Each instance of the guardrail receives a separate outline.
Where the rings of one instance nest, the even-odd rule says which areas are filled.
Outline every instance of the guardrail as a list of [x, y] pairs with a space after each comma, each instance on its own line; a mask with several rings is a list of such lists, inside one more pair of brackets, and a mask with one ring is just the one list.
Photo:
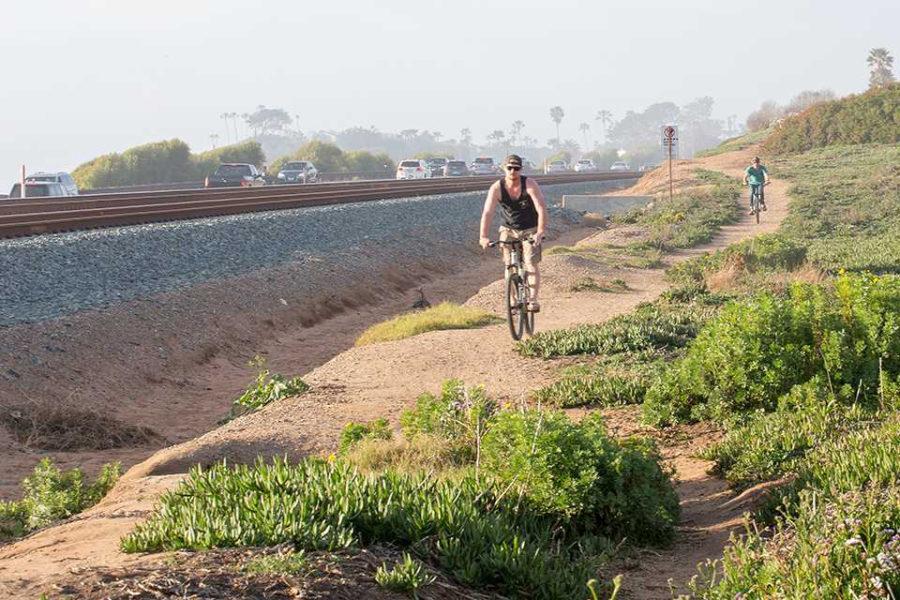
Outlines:
[[[283, 185], [254, 188], [218, 188], [187, 191], [137, 192], [53, 198], [16, 199], [0, 203], [0, 238], [49, 233], [101, 227], [198, 218], [252, 212], [380, 200], [394, 198], [484, 190], [495, 180], [496, 176], [447, 178], [406, 181], [385, 180], [307, 185]], [[639, 177], [639, 173], [617, 172], [536, 176], [537, 180], [546, 185], [595, 181], [627, 180]]]

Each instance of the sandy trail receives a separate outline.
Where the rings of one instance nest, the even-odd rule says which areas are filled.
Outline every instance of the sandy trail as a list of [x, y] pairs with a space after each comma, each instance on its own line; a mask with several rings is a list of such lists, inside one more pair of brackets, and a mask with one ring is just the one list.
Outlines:
[[[34, 597], [62, 576], [89, 567], [120, 567], [163, 558], [128, 555], [118, 552], [118, 539], [149, 513], [158, 494], [174, 485], [193, 463], [207, 464], [226, 458], [231, 462], [254, 460], [258, 455], [298, 457], [335, 447], [339, 431], [347, 421], [386, 416], [394, 420], [423, 391], [436, 391], [446, 378], [457, 377], [469, 384], [484, 384], [492, 396], [513, 402], [552, 378], [560, 363], [522, 358], [513, 352], [505, 323], [476, 330], [433, 332], [403, 340], [347, 350], [304, 376], [315, 391], [300, 397], [286, 400], [184, 443], [162, 450], [129, 471], [113, 492], [99, 505], [61, 525], [40, 532], [0, 550], [0, 597]], [[676, 470], [684, 516], [674, 548], [644, 555], [636, 568], [626, 572], [626, 592], [636, 598], [669, 598], [667, 579], [680, 583], [690, 578], [699, 561], [720, 556], [730, 531], [739, 523], [743, 503], [735, 501], [724, 483], [706, 474], [709, 464], [691, 456], [713, 437], [709, 432], [696, 430], [663, 444], [662, 450]], [[544, 258], [545, 283], [537, 330], [606, 320], [654, 298], [666, 288], [662, 270], [611, 269], [584, 265], [563, 254]], [[671, 263], [765, 232], [775, 231], [787, 212], [786, 187], [778, 181], [766, 190], [770, 208], [758, 226], [745, 216], [739, 223], [724, 228], [711, 244], [669, 257]], [[696, 165], [738, 176], [752, 154], [753, 149], [675, 165], [676, 178], [687, 179]], [[568, 286], [586, 273], [598, 279], [623, 278], [631, 289], [624, 293], [571, 293]], [[633, 408], [609, 414], [611, 431], [625, 434], [639, 429]], [[479, 306], [498, 306], [501, 282], [495, 280], [468, 301]], [[638, 185], [635, 193], [648, 193], [662, 176], [652, 173]], [[612, 229], [593, 234], [586, 243], [609, 241], [616, 233]]]

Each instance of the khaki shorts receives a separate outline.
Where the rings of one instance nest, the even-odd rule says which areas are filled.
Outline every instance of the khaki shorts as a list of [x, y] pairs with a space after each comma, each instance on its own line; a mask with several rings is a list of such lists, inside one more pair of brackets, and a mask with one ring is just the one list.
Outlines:
[[[524, 241], [522, 245], [523, 249], [523, 261], [526, 271], [534, 271], [534, 266], [541, 262], [541, 252], [542, 244], [537, 246], [528, 241]], [[536, 232], [537, 228], [532, 228], [524, 230], [517, 230], [502, 226], [499, 229], [499, 237], [501, 241], [523, 240]], [[509, 250], [504, 245], [503, 250], [504, 264], [509, 265]]]

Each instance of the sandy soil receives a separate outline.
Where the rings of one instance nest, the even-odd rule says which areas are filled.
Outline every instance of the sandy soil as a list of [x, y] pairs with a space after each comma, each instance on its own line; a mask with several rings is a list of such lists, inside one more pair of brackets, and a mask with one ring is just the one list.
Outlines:
[[[123, 554], [117, 550], [118, 539], [151, 510], [155, 496], [172, 487], [192, 464], [206, 464], [226, 458], [231, 462], [252, 461], [259, 455], [297, 457], [335, 447], [338, 432], [347, 421], [386, 416], [393, 419], [423, 391], [436, 391], [443, 380], [455, 376], [471, 384], [484, 384], [492, 395], [515, 403], [530, 390], [551, 379], [557, 365], [549, 361], [526, 360], [513, 353], [505, 324], [476, 330], [433, 332], [405, 340], [346, 350], [304, 376], [315, 391], [283, 401], [192, 440], [162, 450], [130, 470], [116, 488], [102, 503], [65, 523], [0, 549], [0, 597], [33, 597], [72, 570], [90, 567], [120, 568], [158, 559]], [[694, 575], [698, 561], [719, 556], [730, 532], [738, 523], [746, 502], [734, 498], [724, 483], [706, 474], [709, 464], [693, 457], [695, 451], [715, 438], [715, 431], [688, 429], [662, 441], [664, 454], [675, 469], [684, 515], [674, 548], [646, 554], [626, 574], [625, 592], [634, 598], [669, 598], [668, 579], [680, 584]], [[546, 277], [538, 330], [589, 322], [600, 322], [657, 296], [666, 287], [662, 270], [609, 269], [578, 262], [577, 257], [558, 255], [545, 257]], [[767, 190], [770, 209], [757, 226], [747, 217], [723, 230], [710, 245], [669, 257], [672, 262], [777, 228], [786, 211], [785, 187], [777, 182]], [[345, 344], [362, 325], [351, 314], [324, 322], [313, 340], [307, 332], [283, 332], [269, 350], [280, 357], [308, 354], [311, 343]], [[598, 279], [623, 278], [631, 290], [625, 293], [571, 293], [568, 286], [587, 272]], [[737, 175], [749, 161], [754, 149], [698, 160], [692, 164]], [[625, 410], [608, 415], [611, 429], [625, 434], [638, 429], [634, 412]], [[470, 298], [469, 303], [496, 307], [500, 283], [495, 281]], [[609, 241], [619, 234], [613, 230], [594, 233], [585, 243]], [[425, 291], [432, 301], [443, 299], [439, 281]], [[642, 192], [665, 176], [652, 173], [640, 184]], [[378, 313], [359, 313], [359, 319], [378, 320]], [[689, 175], [689, 166], [679, 163], [676, 174]], [[459, 291], [454, 283], [442, 289]], [[230, 396], [221, 399], [224, 409]]]

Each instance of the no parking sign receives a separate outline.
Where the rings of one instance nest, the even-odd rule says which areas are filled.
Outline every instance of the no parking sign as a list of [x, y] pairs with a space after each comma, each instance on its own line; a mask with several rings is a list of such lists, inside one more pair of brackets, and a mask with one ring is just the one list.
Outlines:
[[665, 148], [672, 148], [677, 146], [678, 140], [678, 135], [677, 126], [671, 125], [666, 125], [661, 127], [661, 145]]

